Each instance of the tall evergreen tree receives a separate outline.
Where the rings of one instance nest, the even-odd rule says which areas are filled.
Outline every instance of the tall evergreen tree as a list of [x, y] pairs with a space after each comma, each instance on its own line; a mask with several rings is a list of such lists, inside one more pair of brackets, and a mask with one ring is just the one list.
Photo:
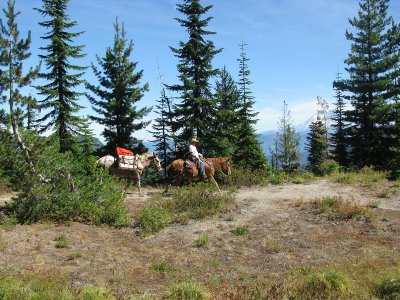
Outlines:
[[189, 139], [195, 135], [199, 138], [201, 144], [206, 153], [212, 146], [211, 138], [214, 133], [212, 126], [215, 115], [215, 103], [213, 99], [209, 80], [220, 72], [212, 66], [212, 61], [215, 55], [222, 51], [220, 49], [216, 49], [214, 44], [211, 40], [206, 40], [206, 36], [216, 34], [206, 29], [212, 17], [203, 17], [212, 7], [212, 5], [202, 6], [199, 0], [183, 0], [183, 4], [177, 4], [177, 10], [185, 16], [185, 19], [175, 18], [179, 23], [189, 33], [189, 38], [187, 42], [179, 42], [179, 48], [170, 47], [175, 56], [180, 60], [177, 66], [180, 83], [168, 86], [169, 89], [178, 93], [181, 102], [174, 105], [174, 118], [173, 131], [177, 132], [177, 140], [181, 143], [188, 143]]
[[[9, 112], [7, 130], [2, 134], [4, 138], [2, 141], [6, 146], [8, 154], [12, 153], [13, 157], [5, 157], [10, 162], [15, 162], [16, 153], [8, 146], [16, 144], [24, 157], [28, 167], [32, 174], [38, 176], [40, 180], [45, 181], [45, 177], [38, 173], [31, 157], [31, 154], [26, 145], [23, 136], [23, 131], [20, 130], [23, 116], [23, 112], [21, 108], [27, 100], [29, 98], [22, 95], [20, 90], [24, 87], [29, 86], [38, 75], [39, 67], [31, 67], [24, 75], [23, 64], [31, 55], [29, 51], [31, 42], [31, 35], [29, 31], [26, 39], [20, 39], [18, 27], [16, 19], [20, 13], [15, 11], [15, 1], [7, 0], [7, 8], [3, 10], [6, 20], [6, 25], [0, 19], [0, 80], [3, 91], [7, 93], [1, 98], [9, 104]], [[12, 129], [12, 138], [8, 131], [10, 126]], [[3, 119], [6, 114], [0, 112]], [[16, 168], [15, 164], [11, 164], [12, 168]]]
[[[332, 118], [333, 124], [332, 122], [333, 131], [330, 137], [331, 149], [331, 157], [341, 166], [347, 166], [348, 162], [347, 144], [346, 137], [346, 129], [347, 127], [345, 117], [345, 100], [343, 95], [340, 89], [336, 86], [334, 86], [335, 92], [335, 96], [336, 100]], [[341, 82], [340, 73], [339, 72], [336, 78], [336, 82]]]
[[392, 23], [392, 18], [387, 16], [387, 12], [389, 0], [362, 0], [359, 5], [358, 18], [354, 18], [349, 21], [355, 32], [346, 32], [346, 38], [352, 42], [351, 52], [345, 62], [349, 66], [345, 69], [349, 74], [349, 79], [339, 81], [334, 83], [336, 87], [348, 95], [352, 108], [345, 113], [349, 126], [350, 162], [359, 167], [370, 165], [381, 168], [387, 166], [391, 156], [390, 150], [392, 141], [388, 132], [389, 126], [386, 117], [390, 110], [386, 91], [389, 85], [388, 73], [397, 60], [392, 56], [388, 55], [388, 44], [387, 39], [388, 26]]
[[158, 116], [152, 126], [153, 131], [150, 131], [153, 135], [154, 138], [153, 143], [155, 143], [155, 149], [161, 161], [161, 165], [164, 166], [164, 171], [166, 171], [166, 167], [173, 158], [172, 153], [173, 153], [172, 144], [172, 140], [168, 115], [169, 101], [165, 93], [165, 89], [163, 88], [161, 93], [161, 97], [156, 106], [156, 113]]
[[6, 91], [6, 95], [4, 95], [3, 99], [8, 100], [9, 106], [10, 118], [15, 124], [21, 123], [23, 114], [21, 109], [28, 102], [30, 98], [21, 94], [21, 90], [22, 88], [30, 85], [35, 78], [37, 78], [39, 70], [39, 65], [31, 68], [23, 75], [23, 64], [31, 55], [30, 51], [31, 37], [31, 32], [29, 31], [26, 39], [20, 39], [19, 34], [18, 25], [16, 19], [20, 13], [15, 11], [15, 1], [9, 0], [7, 2], [7, 8], [3, 10], [6, 20], [5, 25], [0, 19], [0, 80], [3, 91]]
[[239, 61], [239, 80], [238, 82], [240, 107], [237, 114], [238, 118], [237, 123], [238, 129], [238, 133], [235, 154], [234, 152], [233, 159], [236, 164], [243, 167], [249, 167], [253, 169], [258, 168], [266, 168], [267, 164], [266, 158], [262, 150], [260, 143], [257, 138], [257, 135], [253, 126], [257, 123], [256, 115], [259, 114], [253, 111], [254, 99], [250, 87], [252, 83], [249, 78], [250, 72], [247, 63], [249, 60], [245, 51], [245, 44], [242, 42], [240, 46], [241, 50]]
[[292, 172], [299, 168], [300, 164], [301, 155], [300, 148], [300, 136], [295, 130], [289, 109], [287, 104], [284, 100], [283, 107], [283, 114], [278, 125], [279, 129], [276, 137], [274, 141], [276, 145], [275, 154], [275, 162], [278, 167], [287, 174]]
[[211, 152], [209, 156], [222, 156], [231, 157], [236, 150], [237, 134], [238, 136], [237, 121], [238, 111], [240, 107], [239, 91], [234, 80], [227, 70], [225, 66], [224, 66], [215, 85], [216, 114], [215, 125], [216, 131], [214, 137], [215, 140], [213, 144], [215, 145], [214, 149], [215, 153]]
[[136, 72], [137, 62], [131, 62], [130, 59], [133, 49], [133, 42], [127, 40], [124, 25], [120, 28], [117, 19], [114, 25], [115, 31], [113, 48], [107, 47], [105, 57], [101, 58], [97, 55], [97, 61], [100, 69], [92, 63], [92, 68], [101, 86], [96, 86], [88, 83], [86, 86], [95, 96], [86, 94], [93, 106], [93, 110], [101, 116], [91, 116], [91, 119], [105, 126], [105, 128], [102, 134], [107, 142], [106, 147], [107, 151], [113, 151], [116, 146], [123, 147], [132, 147], [132, 144], [136, 144], [136, 140], [132, 136], [135, 131], [145, 128], [150, 122], [141, 120], [152, 110], [146, 107], [139, 109], [135, 105], [140, 101], [146, 91], [148, 91], [148, 84], [140, 85], [140, 81], [143, 75], [143, 70]]
[[388, 115], [388, 121], [390, 128], [390, 137], [392, 140], [392, 144], [390, 149], [391, 155], [391, 159], [389, 162], [389, 168], [393, 177], [400, 177], [400, 26], [393, 21], [388, 32], [388, 47], [387, 54], [394, 62], [388, 75], [389, 79], [388, 97], [390, 102], [390, 112]]
[[39, 94], [45, 97], [41, 102], [41, 107], [48, 110], [42, 118], [37, 121], [42, 122], [48, 122], [42, 127], [41, 131], [45, 131], [54, 128], [59, 140], [60, 152], [76, 151], [76, 146], [79, 140], [84, 127], [86, 126], [84, 118], [77, 115], [78, 112], [82, 107], [78, 102], [83, 93], [76, 91], [77, 87], [84, 82], [81, 78], [86, 67], [79, 66], [71, 63], [72, 60], [81, 58], [86, 55], [82, 53], [83, 45], [76, 46], [72, 44], [73, 39], [81, 35], [83, 32], [69, 32], [69, 30], [77, 25], [77, 22], [70, 20], [67, 14], [67, 7], [69, 0], [43, 0], [42, 8], [35, 9], [44, 17], [48, 17], [49, 19], [38, 23], [49, 31], [41, 38], [48, 42], [47, 46], [39, 48], [47, 53], [39, 56], [45, 62], [47, 73], [40, 73], [40, 77], [49, 82], [45, 85], [37, 87]]
[[321, 164], [328, 158], [327, 151], [328, 147], [327, 134], [326, 136], [327, 131], [321, 117], [318, 115], [316, 121], [311, 123], [309, 127], [310, 130], [307, 136], [307, 142], [306, 148], [308, 151], [308, 161], [310, 165], [310, 168], [313, 173], [317, 175], [322, 175], [321, 168]]

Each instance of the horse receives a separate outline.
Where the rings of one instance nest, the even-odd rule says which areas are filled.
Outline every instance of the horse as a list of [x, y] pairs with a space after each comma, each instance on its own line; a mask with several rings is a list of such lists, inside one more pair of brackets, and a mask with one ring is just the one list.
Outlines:
[[136, 155], [138, 160], [137, 166], [130, 170], [118, 169], [118, 162], [116, 158], [110, 155], [104, 156], [97, 160], [97, 165], [109, 170], [111, 174], [121, 179], [123, 178], [127, 179], [127, 184], [124, 191], [128, 188], [130, 180], [135, 181], [139, 192], [139, 196], [143, 196], [141, 188], [140, 177], [146, 167], [151, 166], [159, 172], [161, 169], [161, 164], [159, 159], [155, 153], [145, 153], [141, 155]]
[[169, 186], [174, 179], [177, 186], [181, 185], [183, 179], [196, 182], [209, 179], [217, 188], [220, 192], [219, 186], [214, 177], [217, 170], [221, 170], [223, 174], [227, 176], [231, 174], [231, 171], [229, 162], [230, 158], [226, 157], [218, 157], [214, 158], [202, 158], [202, 159], [207, 177], [206, 179], [201, 179], [198, 169], [193, 162], [185, 161], [183, 159], [179, 159], [175, 160], [168, 165], [166, 169], [166, 183], [164, 193], [167, 193], [169, 189]]

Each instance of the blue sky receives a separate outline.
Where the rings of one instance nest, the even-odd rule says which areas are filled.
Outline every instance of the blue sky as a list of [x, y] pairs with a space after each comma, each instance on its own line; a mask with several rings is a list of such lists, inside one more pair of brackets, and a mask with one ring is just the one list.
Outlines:
[[[334, 102], [332, 84], [338, 71], [346, 75], [343, 62], [350, 50], [350, 44], [345, 38], [345, 29], [352, 30], [347, 20], [357, 15], [359, 6], [356, 0], [202, 0], [203, 5], [214, 5], [207, 15], [215, 17], [210, 23], [208, 29], [217, 33], [209, 38], [214, 41], [217, 48], [223, 48], [222, 52], [214, 58], [214, 67], [221, 68], [225, 65], [234, 78], [237, 79], [240, 49], [239, 45], [242, 40], [247, 44], [246, 51], [249, 59], [250, 79], [253, 83], [251, 88], [256, 102], [254, 109], [259, 112], [256, 130], [260, 132], [276, 129], [284, 99], [288, 104], [295, 125], [304, 122], [316, 112], [316, 99], [318, 95], [330, 103]], [[79, 63], [87, 66], [96, 61], [96, 54], [103, 57], [106, 47], [112, 46], [114, 33], [113, 23], [117, 17], [125, 26], [127, 37], [134, 42], [132, 61], [138, 61], [138, 68], [144, 70], [142, 83], [149, 82], [150, 90], [136, 106], [152, 106], [160, 96], [161, 87], [159, 75], [160, 71], [164, 82], [170, 84], [177, 83], [176, 60], [168, 46], [178, 47], [179, 41], [187, 41], [187, 34], [174, 18], [182, 17], [176, 9], [176, 4], [183, 2], [176, 0], [70, 0], [68, 10], [70, 19], [79, 23], [73, 31], [84, 31], [83, 35], [76, 41], [76, 45], [85, 45], [84, 52], [88, 55]], [[21, 13], [17, 20], [19, 26], [21, 37], [25, 37], [28, 30], [32, 31], [32, 57], [28, 63], [37, 63], [38, 48], [44, 45], [40, 37], [45, 34], [45, 30], [37, 24], [42, 18], [33, 8], [42, 6], [41, 0], [16, 0], [16, 7]], [[389, 9], [389, 15], [393, 16], [396, 22], [400, 22], [400, 0], [392, 0]], [[86, 107], [83, 114], [94, 114], [86, 98], [80, 102]], [[90, 67], [84, 77], [88, 80], [97, 83]], [[135, 134], [137, 138], [152, 139], [146, 130]], [[102, 129], [96, 124], [92, 124], [95, 133], [99, 134]], [[0, 0], [0, 7], [5, 8], [6, 0]], [[153, 119], [156, 115], [150, 114], [147, 119]]]

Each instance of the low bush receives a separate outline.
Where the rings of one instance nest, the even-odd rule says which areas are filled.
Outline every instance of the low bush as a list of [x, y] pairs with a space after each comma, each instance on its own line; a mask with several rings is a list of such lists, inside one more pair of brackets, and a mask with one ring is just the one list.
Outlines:
[[232, 173], [230, 176], [221, 178], [223, 180], [223, 184], [227, 186], [239, 188], [242, 187], [248, 187], [260, 185], [266, 185], [269, 181], [269, 177], [267, 171], [262, 169], [258, 170], [244, 169], [236, 168], [232, 168]]
[[376, 285], [376, 294], [379, 298], [384, 299], [392, 300], [396, 300], [400, 299], [400, 274], [399, 274], [386, 278]]
[[211, 296], [209, 292], [202, 286], [196, 283], [192, 283], [182, 282], [184, 283], [175, 284], [170, 287], [167, 292], [164, 299], [179, 300], [206, 300], [211, 298]]
[[324, 160], [319, 167], [320, 173], [322, 175], [331, 175], [331, 174], [339, 172], [340, 168], [340, 167], [339, 163], [333, 160], [329, 159], [328, 160]]
[[277, 171], [273, 173], [268, 179], [269, 182], [274, 185], [279, 185], [285, 182], [287, 176], [286, 175], [284, 172], [279, 172]]
[[138, 213], [137, 220], [138, 224], [145, 234], [153, 234], [159, 231], [168, 226], [168, 225], [172, 220], [170, 213], [165, 209], [161, 207], [146, 206]]
[[53, 221], [57, 222], [74, 221], [95, 224], [107, 224], [113, 226], [126, 226], [130, 224], [127, 212], [127, 208], [123, 202], [124, 196], [122, 185], [116, 182], [115, 178], [95, 166], [96, 159], [92, 157], [80, 158], [68, 153], [59, 153], [50, 147], [45, 149], [37, 161], [38, 171], [46, 176], [47, 182], [41, 181], [37, 176], [27, 175], [24, 179], [25, 184], [21, 189], [16, 199], [9, 203], [8, 208], [20, 223], [30, 223], [40, 221]]
[[367, 214], [367, 210], [366, 208], [352, 202], [343, 200], [340, 196], [335, 196], [331, 197], [325, 197], [315, 202], [316, 206], [320, 213], [327, 213], [330, 219], [339, 220], [347, 220], [360, 217]]

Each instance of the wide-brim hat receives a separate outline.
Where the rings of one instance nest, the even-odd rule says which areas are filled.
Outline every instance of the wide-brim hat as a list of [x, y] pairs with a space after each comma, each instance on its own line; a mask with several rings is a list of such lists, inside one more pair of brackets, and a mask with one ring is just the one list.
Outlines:
[[196, 138], [192, 138], [190, 141], [190, 143], [198, 143], [199, 142]]

